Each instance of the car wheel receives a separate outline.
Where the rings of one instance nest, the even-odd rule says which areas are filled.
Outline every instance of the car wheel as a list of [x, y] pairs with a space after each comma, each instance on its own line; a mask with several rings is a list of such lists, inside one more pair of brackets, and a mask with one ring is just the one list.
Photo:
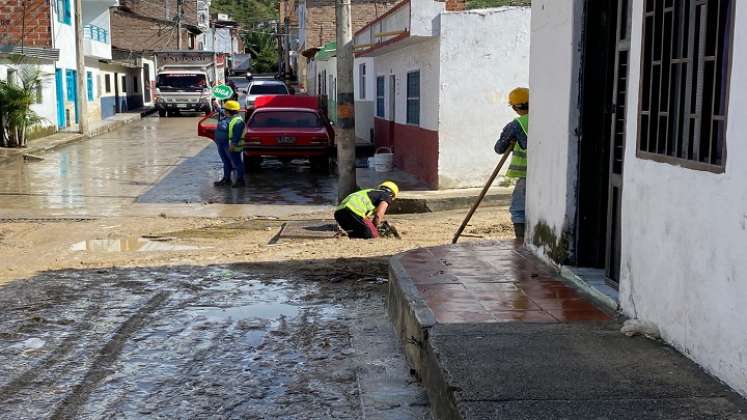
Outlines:
[[260, 170], [263, 159], [262, 157], [246, 157], [245, 155], [244, 160], [245, 172], [255, 172]]
[[167, 113], [167, 111], [165, 110], [158, 110], [159, 117], [166, 117]]
[[327, 174], [330, 170], [330, 159], [327, 157], [322, 157], [318, 158], [311, 158], [311, 170], [316, 173]]

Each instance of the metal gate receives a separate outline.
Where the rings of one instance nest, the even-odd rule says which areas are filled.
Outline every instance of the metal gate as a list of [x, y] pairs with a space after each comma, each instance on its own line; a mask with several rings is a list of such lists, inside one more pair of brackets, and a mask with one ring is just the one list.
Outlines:
[[627, 94], [627, 84], [629, 69], [631, 0], [617, 0], [617, 17], [615, 51], [614, 81], [610, 121], [609, 183], [608, 196], [606, 255], [605, 272], [608, 279], [615, 283], [619, 282], [621, 246], [620, 236], [621, 230], [621, 201], [623, 185], [623, 171], [625, 140], [625, 113]]

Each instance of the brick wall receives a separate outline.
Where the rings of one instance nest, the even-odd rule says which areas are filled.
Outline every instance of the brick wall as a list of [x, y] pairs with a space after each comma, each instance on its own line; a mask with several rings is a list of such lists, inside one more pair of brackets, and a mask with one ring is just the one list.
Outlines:
[[[173, 21], [176, 15], [176, 0], [161, 0], [157, 1], [149, 0], [120, 0], [120, 7], [135, 14], [162, 20]], [[197, 14], [197, 0], [184, 0], [183, 5], [183, 23], [197, 26], [198, 21]]]
[[[306, 5], [307, 9], [306, 22], [306, 49], [314, 47], [321, 47], [327, 42], [336, 40], [335, 15], [335, 0], [307, 0]], [[397, 4], [395, 1], [375, 0], [352, 0], [352, 24], [354, 33], [375, 19], [383, 14]]]
[[[111, 34], [112, 46], [121, 49], [138, 51], [147, 50], [177, 49], [177, 38], [175, 26], [172, 22], [157, 20], [120, 10], [113, 10], [111, 14]], [[186, 49], [189, 45], [189, 31], [182, 29], [182, 48]]]
[[466, 9], [466, 0], [446, 0], [445, 3], [446, 3], [445, 7], [447, 11], [462, 11]]
[[25, 46], [48, 48], [52, 48], [51, 21], [51, 7], [47, 0], [25, 0], [26, 7], [23, 0], [0, 0], [0, 45], [20, 45], [22, 40]]

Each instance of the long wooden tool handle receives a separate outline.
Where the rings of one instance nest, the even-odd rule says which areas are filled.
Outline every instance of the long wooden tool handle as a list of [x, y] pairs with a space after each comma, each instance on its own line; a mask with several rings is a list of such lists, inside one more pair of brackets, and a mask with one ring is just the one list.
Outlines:
[[452, 240], [452, 244], [456, 244], [464, 230], [479, 206], [487, 194], [492, 184], [511, 153], [515, 142], [512, 142], [504, 154], [488, 180], [480, 194], [468, 213]]

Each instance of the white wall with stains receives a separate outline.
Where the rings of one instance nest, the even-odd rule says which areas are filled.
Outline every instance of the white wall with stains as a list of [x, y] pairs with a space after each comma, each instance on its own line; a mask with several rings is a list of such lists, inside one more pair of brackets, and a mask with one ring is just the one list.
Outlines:
[[[526, 204], [530, 242], [534, 231], [539, 226], [551, 230], [556, 241], [560, 239], [564, 231], [572, 231], [576, 209], [577, 157], [579, 112], [578, 108], [581, 28], [583, 23], [583, 0], [534, 0], [532, 4], [529, 84], [530, 88], [530, 101], [528, 153], [527, 200]], [[550, 251], [546, 245], [533, 244], [541, 256]]]
[[416, 71], [420, 71], [420, 122], [419, 127], [434, 131], [438, 130], [438, 91], [440, 67], [439, 62], [439, 38], [431, 38], [424, 41], [415, 42], [377, 57], [375, 61], [375, 76], [385, 76], [385, 106], [387, 119], [391, 120], [390, 97], [390, 76], [394, 75], [396, 79], [395, 92], [395, 116], [394, 121], [400, 124], [407, 124], [407, 73]]
[[[658, 325], [665, 340], [743, 394], [747, 395], [747, 146], [745, 139], [747, 128], [747, 2], [735, 1], [735, 26], [726, 140], [727, 153], [725, 173], [717, 174], [636, 158], [636, 142], [638, 97], [634, 94], [629, 95], [622, 209], [622, 268], [620, 288], [621, 305], [626, 315], [654, 322]], [[642, 19], [642, 2], [633, 2], [633, 26], [629, 92], [639, 92], [640, 52]]]
[[500, 157], [494, 151], [494, 145], [503, 127], [518, 115], [507, 105], [507, 94], [516, 86], [528, 86], [529, 78], [530, 7], [503, 7], [490, 9], [443, 13], [440, 17], [440, 58], [441, 68], [439, 100], [439, 188], [461, 188], [482, 186], [492, 172]]

